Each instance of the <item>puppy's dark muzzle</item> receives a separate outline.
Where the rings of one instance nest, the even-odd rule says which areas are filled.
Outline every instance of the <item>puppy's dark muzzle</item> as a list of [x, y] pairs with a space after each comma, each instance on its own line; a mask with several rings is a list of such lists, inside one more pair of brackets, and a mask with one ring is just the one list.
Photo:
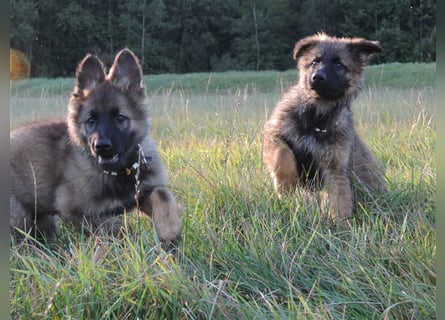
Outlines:
[[330, 79], [324, 69], [322, 69], [315, 72], [311, 75], [310, 81], [310, 85], [311, 89], [315, 91], [320, 97], [328, 99], [337, 99], [342, 96], [344, 92], [344, 88], [339, 85], [337, 81]]
[[94, 149], [94, 150], [97, 154], [101, 154], [109, 152], [111, 150], [112, 146], [111, 140], [105, 137], [101, 137], [97, 138], [93, 145]]
[[111, 140], [105, 137], [98, 137], [93, 143], [93, 150], [99, 164], [103, 166], [113, 166], [117, 164], [119, 160], [119, 155], [115, 152], [112, 149], [112, 144]]

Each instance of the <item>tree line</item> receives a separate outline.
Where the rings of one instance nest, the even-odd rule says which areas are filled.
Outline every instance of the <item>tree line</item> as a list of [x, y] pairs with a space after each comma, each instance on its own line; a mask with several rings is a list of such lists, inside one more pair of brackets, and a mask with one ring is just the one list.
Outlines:
[[296, 40], [320, 31], [339, 36], [358, 36], [381, 41], [385, 51], [372, 59], [374, 63], [397, 62], [431, 62], [436, 60], [436, 2], [430, 0], [220, 0], [68, 0], [64, 1], [48, 0], [10, 0], [10, 46], [21, 51], [28, 57], [31, 67], [31, 76], [50, 77], [73, 75], [75, 66], [88, 51], [97, 54], [109, 65], [117, 51], [124, 47], [132, 49], [141, 59], [144, 73], [175, 73], [238, 70], [284, 70], [294, 67], [291, 54]]

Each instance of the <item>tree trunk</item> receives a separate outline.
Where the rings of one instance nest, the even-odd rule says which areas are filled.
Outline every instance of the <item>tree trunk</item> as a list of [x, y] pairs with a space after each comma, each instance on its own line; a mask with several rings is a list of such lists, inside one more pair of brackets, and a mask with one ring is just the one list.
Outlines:
[[255, 3], [253, 3], [253, 16], [255, 32], [256, 50], [256, 70], [259, 71], [260, 65], [260, 45], [258, 35], [258, 26], [256, 16], [256, 12]]
[[142, 15], [141, 40], [141, 52], [140, 61], [142, 69], [143, 71], [144, 67], [144, 63], [145, 57], [144, 59], [145, 53], [145, 16], [146, 0], [143, 1], [142, 11]]
[[112, 20], [112, 5], [111, 0], [108, 0], [109, 11], [108, 14], [108, 26], [109, 44], [109, 53], [112, 54], [114, 53], [113, 39]]

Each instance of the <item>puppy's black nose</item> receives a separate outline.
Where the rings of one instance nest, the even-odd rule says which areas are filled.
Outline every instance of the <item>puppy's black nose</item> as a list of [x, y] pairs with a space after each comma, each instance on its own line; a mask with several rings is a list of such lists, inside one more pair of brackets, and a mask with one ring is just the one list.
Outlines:
[[105, 137], [99, 137], [95, 142], [94, 147], [97, 152], [106, 151], [110, 149], [112, 145], [110, 139], [109, 139]]
[[319, 70], [312, 74], [311, 80], [314, 82], [323, 82], [327, 80], [327, 76], [325, 72], [323, 70]]

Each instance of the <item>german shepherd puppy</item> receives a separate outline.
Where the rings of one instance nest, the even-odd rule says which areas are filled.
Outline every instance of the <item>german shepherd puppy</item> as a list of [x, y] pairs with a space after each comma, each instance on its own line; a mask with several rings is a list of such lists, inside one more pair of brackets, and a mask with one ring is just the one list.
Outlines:
[[78, 65], [75, 77], [75, 86], [68, 105], [67, 121], [34, 123], [14, 130], [10, 133], [10, 227], [26, 231], [38, 230], [39, 234], [53, 235], [60, 216], [78, 226], [88, 226], [87, 231], [93, 231], [100, 227], [113, 234], [117, 233], [122, 225], [121, 215], [126, 211], [137, 208], [153, 218], [159, 238], [166, 243], [175, 240], [180, 233], [180, 212], [173, 196], [167, 188], [165, 175], [160, 155], [153, 141], [148, 134], [149, 122], [145, 89], [142, 82], [142, 71], [138, 59], [131, 50], [124, 49], [118, 53], [108, 74], [102, 62], [95, 55], [89, 54]]
[[354, 211], [353, 181], [357, 180], [370, 191], [385, 192], [385, 183], [382, 171], [373, 155], [358, 135], [354, 127], [351, 103], [361, 88], [363, 71], [371, 54], [383, 51], [379, 41], [371, 41], [361, 38], [338, 38], [319, 33], [296, 42], [293, 55], [298, 64], [299, 82], [282, 96], [271, 116], [265, 124], [263, 150], [263, 159], [273, 180], [275, 190], [280, 196], [286, 193], [295, 191], [298, 186], [305, 186], [310, 188], [325, 187], [327, 191], [330, 215], [334, 223], [341, 227], [350, 228], [348, 220]]

